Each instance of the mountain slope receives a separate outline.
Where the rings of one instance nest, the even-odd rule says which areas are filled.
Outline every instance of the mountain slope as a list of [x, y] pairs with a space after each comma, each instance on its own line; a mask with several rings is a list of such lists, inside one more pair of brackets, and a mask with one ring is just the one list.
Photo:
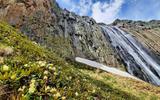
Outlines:
[[[1, 22], [0, 25], [0, 39], [1, 43], [0, 48], [1, 51], [0, 56], [5, 60], [1, 63], [0, 86], [1, 91], [0, 98], [5, 100], [6, 98], [15, 99], [21, 98], [22, 99], [50, 99], [55, 98], [69, 99], [73, 98], [82, 99], [111, 99], [109, 98], [120, 100], [125, 99], [136, 100], [140, 99], [140, 100], [148, 98], [149, 99], [158, 99], [160, 94], [159, 93], [160, 89], [156, 87], [149, 85], [148, 83], [140, 82], [108, 74], [104, 72], [96, 72], [92, 69], [93, 70], [88, 70], [87, 66], [82, 65], [74, 63], [68, 63], [62, 59], [61, 59], [53, 53], [46, 50], [34, 42], [33, 43], [15, 29], [5, 23]], [[12, 49], [12, 52], [6, 54], [7, 48]], [[9, 68], [8, 70], [7, 65]], [[147, 93], [146, 91], [147, 88]]]
[[[3, 22], [0, 22], [0, 84], [1, 93], [0, 91], [0, 99], [6, 100], [6, 98], [15, 99], [47, 99], [82, 99], [80, 100], [89, 99], [100, 99], [104, 100], [109, 99], [121, 100], [126, 99], [131, 100], [160, 99], [160, 88], [156, 87], [144, 82], [141, 82], [130, 79], [120, 77], [106, 73], [102, 71], [96, 71], [85, 66], [74, 62], [73, 59], [78, 56], [90, 59], [107, 64], [109, 66], [125, 68], [120, 59], [111, 47], [108, 41], [105, 37], [99, 25], [92, 19], [86, 16], [78, 16], [73, 13], [66, 10], [59, 8], [55, 1], [49, 0], [0, 0], [0, 20], [6, 21], [9, 25]], [[143, 25], [132, 24], [128, 29], [128, 22], [125, 26], [123, 21], [121, 28], [129, 32], [134, 33], [136, 38], [137, 38], [144, 43], [143, 38], [147, 38], [145, 40], [146, 45], [151, 45], [153, 53], [160, 54], [157, 52], [159, 50], [156, 41], [159, 41], [157, 34], [159, 34], [158, 24], [154, 24], [150, 29], [151, 31], [153, 27], [155, 31], [153, 33], [157, 33], [154, 37], [146, 32], [146, 28], [140, 28], [141, 31], [136, 35], [138, 31], [133, 28], [140, 29], [137, 27], [146, 25], [146, 23]], [[141, 32], [144, 32], [148, 36], [139, 36]], [[152, 44], [155, 44], [155, 47], [153, 48]], [[21, 32], [17, 32], [19, 28]], [[152, 39], [148, 39], [148, 37], [152, 37]], [[12, 25], [13, 27], [9, 26]]]

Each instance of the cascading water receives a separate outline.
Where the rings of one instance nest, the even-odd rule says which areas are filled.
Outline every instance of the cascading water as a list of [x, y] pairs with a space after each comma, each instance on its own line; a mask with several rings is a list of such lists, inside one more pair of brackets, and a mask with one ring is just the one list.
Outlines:
[[119, 28], [115, 26], [101, 26], [107, 39], [109, 39], [111, 43], [112, 47], [114, 47], [115, 51], [116, 51], [127, 66], [126, 68], [129, 73], [143, 80], [156, 85], [160, 85], [160, 65], [155, 61], [154, 60], [146, 51], [142, 45], [131, 35], [126, 32], [125, 32]]

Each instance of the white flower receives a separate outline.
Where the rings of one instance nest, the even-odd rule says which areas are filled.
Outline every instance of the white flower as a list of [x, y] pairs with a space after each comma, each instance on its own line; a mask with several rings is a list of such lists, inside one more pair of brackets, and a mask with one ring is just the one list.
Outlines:
[[47, 67], [53, 67], [53, 64], [48, 64]]
[[18, 89], [19, 92], [23, 92], [26, 87], [27, 86], [23, 86], [23, 87]]
[[45, 75], [43, 79], [46, 80], [49, 78], [46, 76]]
[[49, 67], [49, 70], [55, 71], [57, 69], [54, 67]]
[[18, 91], [21, 92], [24, 90], [21, 88], [19, 88]]
[[38, 61], [37, 63], [42, 67], [46, 66], [46, 61]]
[[45, 75], [48, 75], [49, 73], [46, 69], [44, 72]]
[[26, 87], [27, 86], [23, 86], [22, 89], [25, 89]]
[[9, 70], [9, 66], [5, 65], [4, 66], [3, 64], [2, 69], [4, 72], [8, 72]]
[[72, 76], [70, 76], [69, 78], [71, 81], [72, 77]]
[[63, 95], [62, 100], [66, 100], [66, 96], [65, 98]]
[[56, 72], [54, 72], [54, 75], [58, 75], [58, 73]]
[[78, 96], [79, 95], [76, 91], [75, 95]]
[[32, 43], [36, 45], [37, 45], [37, 44], [34, 40]]

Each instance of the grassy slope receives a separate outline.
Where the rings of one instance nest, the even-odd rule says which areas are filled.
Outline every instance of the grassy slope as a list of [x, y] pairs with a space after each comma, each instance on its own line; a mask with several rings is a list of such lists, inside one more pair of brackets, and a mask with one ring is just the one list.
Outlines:
[[[86, 66], [78, 64], [72, 63], [68, 63], [54, 54], [39, 46], [39, 45], [32, 42], [16, 30], [5, 23], [0, 22], [0, 44], [1, 42], [0, 48], [9, 47], [13, 48], [13, 53], [9, 56], [4, 56], [4, 62], [1, 66], [0, 71], [0, 88], [1, 90], [0, 95], [0, 99], [7, 99], [5, 98], [15, 99], [19, 98], [24, 99], [42, 99], [40, 98], [47, 99], [61, 99], [65, 97], [68, 99], [74, 98], [77, 99], [83, 99], [81, 100], [87, 99], [91, 100], [95, 98], [102, 99], [107, 99], [120, 100], [127, 99], [127, 100], [158, 99], [160, 96], [160, 88], [152, 86], [146, 83], [134, 81], [130, 79], [127, 79], [116, 76], [111, 75], [103, 72], [101, 73], [97, 73], [93, 70], [86, 69]], [[32, 93], [28, 92], [31, 84], [31, 80], [35, 80], [35, 91]], [[4, 72], [1, 67], [4, 65], [10, 66], [10, 70]], [[38, 61], [46, 61], [48, 64], [41, 65]], [[17, 91], [23, 86], [25, 86], [25, 89]], [[50, 91], [56, 88], [56, 91]], [[45, 70], [49, 73], [44, 73]], [[47, 78], [43, 79], [45, 75]], [[47, 66], [52, 66], [50, 67]]]

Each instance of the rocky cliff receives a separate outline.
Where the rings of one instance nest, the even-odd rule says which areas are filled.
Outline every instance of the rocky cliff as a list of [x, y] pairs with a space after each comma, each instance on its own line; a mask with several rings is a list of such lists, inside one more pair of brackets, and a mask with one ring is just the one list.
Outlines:
[[118, 56], [115, 55], [112, 49], [108, 43], [108, 42], [103, 34], [101, 29], [94, 19], [90, 18], [86, 16], [79, 16], [73, 13], [66, 10], [64, 10], [58, 7], [57, 3], [53, 0], [54, 1], [46, 0], [1, 0], [0, 11], [0, 19], [3, 20], [7, 21], [9, 23], [13, 26], [18, 28], [31, 39], [53, 51], [57, 52], [60, 56], [67, 58], [72, 59], [77, 56], [95, 60], [100, 62], [105, 63], [110, 66], [121, 66], [120, 62], [118, 62]]

